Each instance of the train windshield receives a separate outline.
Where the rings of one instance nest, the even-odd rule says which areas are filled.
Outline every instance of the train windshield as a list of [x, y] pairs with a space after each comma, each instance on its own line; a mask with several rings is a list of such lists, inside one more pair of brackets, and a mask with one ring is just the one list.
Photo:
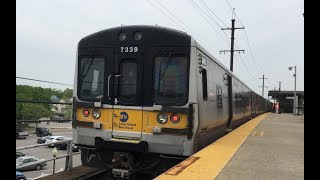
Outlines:
[[89, 57], [91, 58], [87, 57], [86, 58], [82, 58], [79, 63], [80, 63], [79, 70], [79, 79], [78, 90], [79, 88], [78, 94], [79, 98], [83, 100], [88, 100], [101, 99], [103, 98], [104, 86], [104, 71], [105, 67], [104, 65], [105, 63], [104, 58], [94, 57], [95, 58]]
[[155, 57], [155, 73], [154, 78], [155, 76], [154, 93], [154, 100], [155, 104], [166, 105], [182, 105], [186, 104], [187, 100], [187, 85], [188, 85], [187, 81], [188, 77], [188, 62], [186, 57], [181, 57], [177, 56], [170, 57]]

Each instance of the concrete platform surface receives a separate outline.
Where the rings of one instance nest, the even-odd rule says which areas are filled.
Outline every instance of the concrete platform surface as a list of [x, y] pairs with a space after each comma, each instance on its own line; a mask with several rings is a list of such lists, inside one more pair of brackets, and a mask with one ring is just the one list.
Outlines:
[[266, 118], [262, 120], [258, 126], [254, 129], [250, 135], [237, 151], [215, 179], [219, 180], [232, 179], [277, 179], [281, 180], [292, 179], [304, 179], [304, 116], [297, 116], [290, 114], [280, 114], [270, 113]]

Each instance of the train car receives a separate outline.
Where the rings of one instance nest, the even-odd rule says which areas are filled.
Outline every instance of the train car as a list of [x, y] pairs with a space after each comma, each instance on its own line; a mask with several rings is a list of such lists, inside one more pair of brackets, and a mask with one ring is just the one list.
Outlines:
[[168, 28], [156, 26], [122, 26], [105, 30], [92, 34], [81, 39], [78, 45], [75, 72], [72, 125], [73, 129], [73, 141], [81, 150], [81, 160], [84, 165], [111, 168], [114, 175], [119, 174], [129, 176], [139, 170], [154, 167], [163, 159], [181, 159], [190, 156], [223, 135], [240, 125], [250, 118], [267, 111], [267, 104], [262, 97], [258, 95], [249, 88], [207, 51], [191, 36], [184, 32]]

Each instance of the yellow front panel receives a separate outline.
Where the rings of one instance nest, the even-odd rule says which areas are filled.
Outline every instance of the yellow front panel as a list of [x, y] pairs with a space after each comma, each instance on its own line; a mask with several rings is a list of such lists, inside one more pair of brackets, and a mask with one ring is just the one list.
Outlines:
[[141, 110], [137, 110], [119, 109], [114, 109], [113, 116], [113, 131], [123, 131], [136, 132], [140, 132], [141, 134], [142, 128], [142, 112]]
[[153, 127], [161, 127], [179, 129], [183, 129], [187, 127], [187, 115], [183, 114], [178, 114], [180, 117], [180, 121], [177, 123], [172, 123], [170, 120], [170, 116], [174, 113], [164, 113], [167, 115], [168, 119], [167, 123], [163, 124], [159, 124], [157, 121], [157, 117], [160, 112], [146, 111], [143, 112], [144, 119], [144, 123], [143, 132], [146, 133], [152, 133], [153, 131]]
[[98, 109], [99, 109], [101, 113], [101, 117], [98, 119], [94, 119], [92, 116], [92, 112], [93, 108], [88, 108], [88, 109], [90, 113], [88, 117], [85, 117], [83, 113], [83, 110], [86, 108], [78, 108], [76, 114], [77, 120], [81, 121], [90, 122], [101, 122], [102, 124], [102, 129], [111, 130], [112, 128], [112, 118], [113, 112], [112, 114], [113, 109], [97, 108]]
[[101, 112], [101, 117], [98, 119], [94, 119], [92, 116], [92, 112], [93, 108], [89, 108], [90, 114], [87, 118], [83, 114], [84, 108], [77, 108], [77, 120], [81, 121], [90, 122], [102, 122], [102, 129], [108, 130], [119, 131], [151, 133], [153, 132], [153, 127], [159, 127], [179, 129], [183, 129], [187, 127], [187, 114], [177, 114], [180, 116], [180, 120], [177, 124], [170, 122], [170, 116], [174, 113], [165, 113], [168, 118], [168, 122], [165, 124], [159, 124], [157, 121], [157, 115], [161, 112], [147, 111], [138, 110], [118, 109], [114, 109], [98, 108]]

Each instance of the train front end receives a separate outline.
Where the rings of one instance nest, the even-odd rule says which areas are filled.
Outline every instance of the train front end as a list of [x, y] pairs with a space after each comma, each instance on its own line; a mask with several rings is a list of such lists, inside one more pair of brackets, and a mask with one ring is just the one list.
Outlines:
[[190, 98], [191, 90], [190, 77], [190, 49], [191, 37], [183, 32], [155, 26], [122, 26], [101, 31], [83, 38], [78, 45], [75, 79], [73, 115], [73, 140], [81, 150], [81, 157], [83, 165], [96, 166], [114, 166], [115, 161], [120, 161], [119, 165], [133, 169], [147, 157], [152, 156], [190, 156], [193, 152], [193, 118], [194, 108], [190, 99], [197, 99], [194, 97]]

